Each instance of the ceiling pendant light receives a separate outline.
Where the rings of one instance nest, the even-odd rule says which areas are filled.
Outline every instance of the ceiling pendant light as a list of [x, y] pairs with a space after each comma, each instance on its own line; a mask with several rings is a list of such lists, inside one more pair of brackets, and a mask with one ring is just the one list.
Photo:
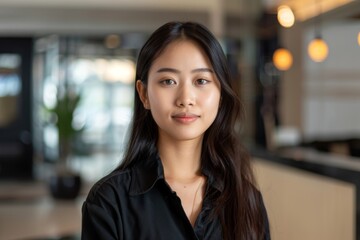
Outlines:
[[293, 61], [293, 57], [291, 53], [288, 49], [284, 48], [279, 48], [274, 52], [273, 57], [273, 62], [275, 66], [278, 70], [285, 71], [289, 69], [292, 65]]
[[319, 11], [319, 13], [317, 19], [315, 19], [315, 38], [309, 43], [308, 48], [308, 54], [311, 59], [316, 62], [321, 62], [323, 61], [327, 58], [329, 51], [328, 45], [322, 37], [320, 31], [320, 18], [322, 13], [321, 8], [321, 1], [318, 1]]
[[308, 48], [308, 53], [311, 59], [316, 62], [320, 62], [324, 61], [327, 57], [329, 52], [327, 43], [319, 36], [318, 36], [309, 43]]
[[293, 12], [289, 6], [285, 5], [282, 5], [278, 7], [277, 16], [278, 21], [282, 27], [289, 28], [293, 26], [295, 21], [295, 17]]

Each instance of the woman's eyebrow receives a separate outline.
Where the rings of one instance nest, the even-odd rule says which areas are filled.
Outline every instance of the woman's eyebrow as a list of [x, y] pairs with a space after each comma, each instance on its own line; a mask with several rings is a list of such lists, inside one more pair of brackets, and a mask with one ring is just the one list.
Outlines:
[[[157, 70], [157, 73], [166, 72], [176, 73], [179, 74], [180, 72], [181, 71], [173, 68], [169, 68], [165, 67], [167, 68], [161, 68]], [[214, 73], [214, 71], [212, 69], [208, 68], [196, 68], [191, 71], [192, 73], [199, 72], [205, 72]]]
[[176, 69], [172, 68], [161, 68], [157, 70], [158, 73], [165, 72], [178, 73], [176, 74], [180, 73], [180, 71]]
[[212, 69], [208, 68], [198, 68], [191, 71], [192, 72], [194, 73], [195, 72], [205, 72], [214, 73], [214, 71]]

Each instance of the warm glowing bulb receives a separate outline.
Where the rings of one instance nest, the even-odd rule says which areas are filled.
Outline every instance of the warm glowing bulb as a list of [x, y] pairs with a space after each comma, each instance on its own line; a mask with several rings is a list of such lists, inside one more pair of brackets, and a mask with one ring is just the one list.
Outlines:
[[126, 84], [130, 84], [134, 81], [135, 75], [135, 65], [133, 61], [126, 59], [113, 59], [108, 62], [108, 63], [106, 67], [106, 71], [104, 76], [104, 80], [110, 82], [116, 82], [118, 81]]
[[285, 5], [280, 5], [278, 9], [277, 18], [280, 24], [284, 27], [288, 28], [294, 25], [295, 19], [295, 17], [293, 12], [290, 7]]
[[308, 53], [311, 59], [316, 62], [321, 62], [326, 59], [326, 58], [328, 55], [328, 48], [327, 44], [323, 39], [319, 38], [315, 38], [315, 39], [311, 41], [308, 47]]
[[360, 47], [360, 33], [359, 31], [357, 39], [358, 40], [358, 44]]
[[291, 55], [290, 51], [284, 48], [280, 48], [276, 50], [273, 55], [273, 62], [276, 68], [280, 70], [285, 71], [289, 69], [292, 65], [293, 61], [292, 53]]
[[118, 35], [112, 34], [110, 35], [108, 35], [105, 39], [105, 46], [110, 49], [113, 49], [119, 47], [120, 43], [120, 37]]

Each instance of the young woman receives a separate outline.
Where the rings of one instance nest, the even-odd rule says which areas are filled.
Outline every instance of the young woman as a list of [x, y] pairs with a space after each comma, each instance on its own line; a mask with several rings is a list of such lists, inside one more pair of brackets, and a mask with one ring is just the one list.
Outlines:
[[194, 23], [171, 22], [162, 26], [152, 34], [141, 50], [137, 61], [135, 104], [133, 120], [128, 147], [122, 164], [113, 172], [94, 185], [83, 206], [82, 239], [120, 239], [137, 240], [146, 239], [163, 240], [220, 239], [233, 240], [270, 239], [267, 216], [260, 193], [253, 185], [253, 177], [248, 155], [242, 150], [235, 127], [239, 122], [241, 107], [239, 100], [232, 88], [227, 62], [221, 47], [214, 36], [202, 25]]

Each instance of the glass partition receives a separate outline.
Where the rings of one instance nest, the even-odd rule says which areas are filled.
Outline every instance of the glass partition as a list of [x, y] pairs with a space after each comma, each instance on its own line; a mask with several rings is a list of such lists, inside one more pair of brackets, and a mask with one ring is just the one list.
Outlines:
[[138, 50], [137, 46], [124, 46], [126, 37], [122, 37], [122, 44], [115, 46], [109, 45], [108, 39], [102, 38], [49, 36], [45, 38], [38, 39], [35, 46], [35, 76], [37, 85], [34, 89], [34, 96], [38, 119], [35, 120], [38, 147], [43, 152], [44, 162], [57, 162], [59, 158], [59, 153], [61, 129], [56, 125], [57, 117], [49, 113], [49, 109], [53, 109], [65, 97], [78, 97], [79, 101], [73, 110], [71, 124], [73, 132], [71, 144], [71, 163], [77, 168], [86, 173], [85, 178], [96, 178], [119, 164], [126, 140], [126, 135], [132, 114], [135, 72], [135, 59]]

